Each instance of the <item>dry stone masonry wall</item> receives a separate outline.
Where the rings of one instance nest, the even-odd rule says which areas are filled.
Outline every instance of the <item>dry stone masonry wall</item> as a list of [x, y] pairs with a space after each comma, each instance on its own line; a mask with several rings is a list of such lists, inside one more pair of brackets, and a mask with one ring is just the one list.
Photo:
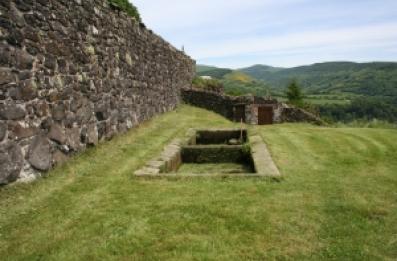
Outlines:
[[274, 99], [266, 99], [266, 98], [249, 95], [245, 96], [230, 96], [223, 93], [204, 90], [194, 87], [182, 88], [181, 97], [185, 103], [213, 111], [221, 115], [230, 120], [236, 120], [235, 113], [235, 107], [240, 106], [245, 106], [245, 123], [250, 124], [258, 124], [258, 107], [263, 106], [270, 106], [273, 110], [273, 123], [299, 122], [307, 122], [319, 125], [323, 125], [324, 123], [321, 119], [310, 113], [302, 109], [290, 106]]
[[65, 160], [70, 154], [81, 150], [102, 140], [112, 138], [115, 134], [124, 132], [155, 115], [174, 109], [180, 101], [180, 88], [190, 85], [194, 72], [194, 61], [124, 13], [109, 5], [107, 0], [0, 0], [0, 184], [6, 184], [19, 179], [29, 179], [37, 177], [40, 173]]

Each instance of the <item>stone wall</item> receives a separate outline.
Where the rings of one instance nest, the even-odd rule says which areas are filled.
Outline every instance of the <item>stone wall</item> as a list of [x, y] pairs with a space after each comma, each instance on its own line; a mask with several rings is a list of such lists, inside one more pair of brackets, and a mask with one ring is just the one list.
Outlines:
[[234, 120], [234, 107], [237, 106], [246, 105], [245, 111], [246, 119], [246, 123], [251, 124], [255, 124], [255, 120], [257, 123], [257, 116], [255, 116], [253, 110], [253, 106], [249, 105], [265, 105], [276, 106], [280, 104], [276, 100], [272, 99], [265, 99], [261, 97], [253, 96], [249, 95], [245, 96], [230, 96], [223, 93], [216, 92], [198, 89], [193, 87], [189, 88], [182, 89], [182, 98], [185, 103], [189, 104], [209, 110], [213, 111], [221, 115], [230, 120]]
[[325, 125], [325, 123], [319, 118], [315, 116], [315, 115], [304, 110], [299, 108], [290, 107], [286, 106], [288, 107], [283, 108], [282, 113], [280, 116], [280, 121], [283, 122], [292, 122], [290, 123], [297, 122], [306, 122], [318, 125]]
[[66, 159], [68, 155], [124, 132], [155, 115], [174, 109], [180, 101], [180, 88], [190, 85], [194, 74], [194, 61], [177, 49], [121, 11], [109, 5], [107, 0], [0, 0], [0, 184], [6, 184], [19, 179], [32, 179]]
[[273, 123], [298, 122], [308, 122], [320, 125], [324, 124], [323, 121], [314, 115], [304, 110], [290, 106], [284, 103], [279, 102], [274, 99], [267, 99], [262, 97], [252, 96], [241, 96], [237, 97], [226, 95], [222, 93], [208, 91], [190, 87], [182, 89], [182, 98], [185, 103], [213, 111], [221, 115], [230, 120], [234, 121], [234, 107], [244, 105], [245, 107], [245, 122], [248, 124], [258, 124], [258, 107], [265, 106], [269, 106], [273, 108]]
[[188, 89], [183, 89], [181, 95], [184, 102], [191, 105], [213, 111], [223, 116], [228, 119], [233, 120], [233, 114], [234, 116], [233, 107], [234, 105], [239, 103], [238, 97], [233, 97], [221, 94], [217, 92], [205, 91], [193, 88], [186, 88]]

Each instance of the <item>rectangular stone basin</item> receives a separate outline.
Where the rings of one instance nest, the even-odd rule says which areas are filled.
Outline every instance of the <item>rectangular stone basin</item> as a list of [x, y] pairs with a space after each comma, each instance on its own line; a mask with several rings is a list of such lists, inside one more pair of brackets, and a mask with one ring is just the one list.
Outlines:
[[[253, 162], [248, 145], [190, 145], [188, 146], [183, 146], [181, 151], [181, 155], [182, 169], [184, 164], [190, 164], [191, 167], [195, 165], [206, 164], [206, 172], [213, 173], [224, 173], [222, 169], [215, 164], [223, 165], [221, 163], [225, 163], [236, 164], [235, 168], [231, 168], [226, 172], [229, 174], [233, 174], [232, 169], [237, 169], [236, 173], [242, 173], [242, 169], [246, 173], [255, 173]], [[213, 171], [209, 168], [211, 165], [214, 166]], [[195, 169], [204, 169], [199, 166]], [[193, 170], [196, 168], [192, 168]]]
[[191, 129], [187, 133], [184, 138], [174, 140], [164, 148], [163, 152], [158, 157], [151, 160], [142, 168], [134, 172], [136, 176], [166, 176], [170, 177], [203, 176], [228, 176], [275, 177], [279, 177], [280, 173], [272, 160], [270, 155], [265, 145], [259, 136], [248, 136], [247, 130], [233, 129], [201, 130], [195, 130]]

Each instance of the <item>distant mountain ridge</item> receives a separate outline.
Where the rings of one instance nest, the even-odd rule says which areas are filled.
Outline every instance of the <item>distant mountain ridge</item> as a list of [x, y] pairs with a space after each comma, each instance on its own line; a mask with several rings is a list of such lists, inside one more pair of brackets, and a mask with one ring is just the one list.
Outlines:
[[[271, 90], [282, 91], [292, 79], [297, 80], [305, 91], [306, 93], [315, 94], [330, 94], [349, 93], [358, 95], [379, 96], [397, 96], [397, 63], [389, 62], [355, 63], [353, 62], [328, 62], [290, 68], [281, 68], [264, 65], [255, 65], [250, 67], [234, 70], [248, 75], [257, 80], [263, 82], [265, 86], [270, 86]], [[233, 70], [213, 67], [209, 69], [207, 66], [207, 70], [201, 71], [198, 75], [204, 73], [215, 78], [221, 79]], [[202, 66], [198, 64], [198, 69]]]

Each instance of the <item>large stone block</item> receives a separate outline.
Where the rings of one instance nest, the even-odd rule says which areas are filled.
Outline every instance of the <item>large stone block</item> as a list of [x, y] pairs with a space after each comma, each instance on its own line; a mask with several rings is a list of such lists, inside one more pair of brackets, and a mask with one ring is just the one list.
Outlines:
[[97, 127], [95, 123], [91, 124], [90, 124], [87, 129], [87, 144], [92, 145], [96, 145], [98, 142], [99, 137], [98, 136], [98, 132]]
[[82, 147], [80, 140], [80, 129], [76, 127], [71, 129], [66, 129], [67, 143], [67, 144], [71, 150], [76, 152], [80, 150]]
[[67, 139], [66, 136], [64, 128], [62, 127], [58, 124], [53, 124], [50, 129], [50, 130], [48, 134], [48, 138], [60, 144], [66, 144]]
[[51, 167], [51, 161], [52, 161], [50, 149], [50, 144], [48, 140], [45, 136], [38, 136], [33, 139], [33, 140], [29, 148], [28, 155], [28, 161], [32, 166], [34, 168], [38, 170], [45, 171], [49, 170]]
[[79, 119], [82, 123], [86, 123], [89, 122], [89, 121], [93, 115], [93, 111], [88, 103], [87, 105], [82, 107], [83, 108], [78, 109], [77, 114]]
[[7, 184], [17, 180], [23, 166], [24, 161], [22, 151], [20, 147], [15, 143], [7, 141], [6, 143], [0, 144], [0, 184]]
[[10, 137], [11, 138], [18, 141], [31, 137], [37, 134], [38, 133], [38, 129], [36, 127], [30, 126], [25, 126], [18, 122], [16, 123], [10, 123], [10, 127], [11, 131], [9, 135]]

